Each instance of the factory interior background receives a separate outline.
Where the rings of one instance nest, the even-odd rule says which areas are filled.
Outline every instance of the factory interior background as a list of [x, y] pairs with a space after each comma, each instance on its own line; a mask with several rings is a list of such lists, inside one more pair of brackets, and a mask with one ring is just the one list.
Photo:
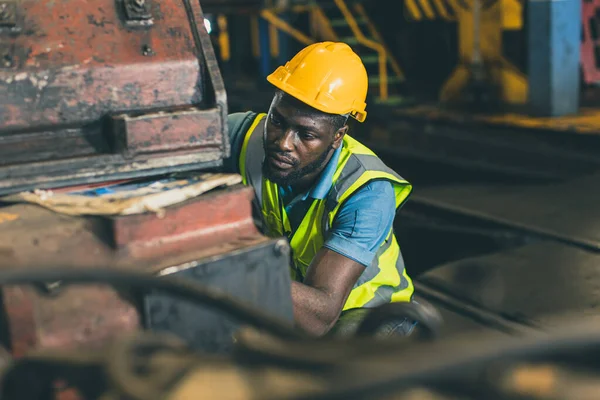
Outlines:
[[[299, 398], [436, 399], [600, 399], [599, 359], [600, 305], [600, 0], [322, 0], [103, 0], [83, 4], [73, 0], [0, 0], [0, 382], [0, 395], [7, 399], [282, 399]], [[345, 42], [359, 55], [369, 74], [366, 122], [350, 121], [350, 133], [414, 186], [410, 197], [396, 213], [394, 231], [415, 290], [416, 307], [375, 309], [354, 338], [307, 341], [293, 330], [289, 272], [290, 246], [285, 239], [268, 237], [255, 225], [252, 189], [242, 185], [242, 177], [217, 172], [229, 150], [224, 122], [228, 114], [247, 111], [268, 112], [275, 91], [265, 78], [308, 45], [322, 41]], [[402, 312], [419, 321], [415, 336], [388, 341], [372, 338], [370, 327], [393, 317]], [[171, 333], [190, 346], [159, 336], [155, 333]], [[79, 387], [75, 398], [65, 387]]]

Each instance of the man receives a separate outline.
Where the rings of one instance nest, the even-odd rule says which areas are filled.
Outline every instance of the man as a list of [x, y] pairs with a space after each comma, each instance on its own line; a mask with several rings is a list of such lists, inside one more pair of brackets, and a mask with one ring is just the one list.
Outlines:
[[[229, 120], [232, 155], [227, 162], [228, 169], [241, 174], [245, 184], [253, 186], [261, 209], [267, 235], [275, 237], [288, 236], [292, 249], [292, 294], [295, 320], [299, 328], [320, 337], [330, 331], [337, 321], [352, 320], [357, 311], [391, 302], [407, 302], [412, 299], [413, 285], [405, 270], [400, 250], [393, 233], [393, 222], [396, 210], [406, 200], [412, 189], [411, 185], [391, 170], [367, 148], [348, 135], [348, 117], [363, 123], [366, 117], [367, 73], [359, 57], [344, 43], [323, 42], [308, 46], [267, 78], [277, 90], [267, 115], [250, 112], [231, 114]], [[387, 330], [407, 335], [413, 327], [412, 321], [401, 321]]]

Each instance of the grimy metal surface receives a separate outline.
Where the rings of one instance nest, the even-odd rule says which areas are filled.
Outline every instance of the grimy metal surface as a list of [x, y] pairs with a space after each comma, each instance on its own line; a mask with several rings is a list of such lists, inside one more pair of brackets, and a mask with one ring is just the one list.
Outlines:
[[225, 91], [209, 37], [205, 30], [200, 2], [191, 0], [102, 0], [91, 2], [72, 0], [4, 0], [7, 7], [0, 17], [0, 101], [0, 194], [38, 187], [46, 188], [217, 165], [230, 153], [226, 132], [227, 111]]
[[[228, 154], [226, 94], [198, 0], [100, 0], [86, 3], [76, 0], [0, 0], [0, 195], [23, 190], [82, 186], [127, 178], [218, 166]], [[239, 186], [212, 192], [171, 207], [162, 215], [146, 214], [111, 218], [64, 216], [33, 205], [15, 205], [0, 207], [0, 268], [71, 267], [133, 268], [160, 275], [178, 270], [201, 276], [204, 284], [235, 282], [230, 293], [252, 303], [267, 293], [278, 294], [267, 301], [272, 308], [291, 315], [291, 306], [285, 295], [290, 286], [286, 247], [261, 235], [254, 223], [251, 204], [254, 192], [248, 187]], [[35, 290], [18, 286], [2, 287], [2, 341], [17, 357], [33, 347], [99, 347], [119, 334], [141, 328], [140, 295], [119, 287], [119, 292], [106, 287], [67, 287], [51, 281]], [[244, 269], [244, 259], [250, 255], [265, 262], [265, 267], [255, 263]], [[218, 326], [219, 333], [231, 332], [231, 327]]]
[[9, 349], [14, 357], [21, 357], [34, 348], [99, 348], [112, 341], [118, 331], [125, 334], [134, 332], [140, 328], [140, 316], [134, 305], [121, 297], [111, 288], [103, 286], [79, 287], [68, 288], [59, 296], [47, 297], [28, 287], [17, 286], [2, 288], [4, 308], [2, 316], [8, 323], [8, 343], [1, 343]]
[[[173, 275], [223, 290], [267, 313], [293, 324], [293, 314], [291, 298], [291, 280], [288, 267], [289, 259], [289, 245], [285, 239], [277, 238], [250, 247], [246, 247], [208, 258], [202, 262], [185, 264], [180, 267], [172, 267], [161, 271], [161, 275]], [[163, 295], [150, 295], [144, 299], [144, 321], [151, 330], [157, 332], [174, 332], [193, 348], [210, 353], [226, 353], [232, 350], [234, 343], [233, 337], [241, 326], [238, 322], [208, 308], [180, 301], [175, 298]]]
[[[260, 234], [253, 222], [251, 201], [253, 197], [252, 188], [241, 186], [217, 190], [184, 203], [167, 208], [164, 215], [149, 214], [126, 216], [109, 219], [64, 216], [33, 205], [17, 205], [0, 208], [0, 268], [57, 267], [87, 268], [92, 267], [117, 268], [132, 268], [153, 273], [194, 268], [196, 264], [212, 270], [213, 275], [225, 274], [245, 276], [244, 283], [250, 285], [248, 290], [260, 292], [267, 283], [240, 267], [241, 262], [222, 269], [211, 267], [210, 260], [218, 258], [227, 260], [229, 254], [239, 254], [254, 246], [262, 246], [269, 240]], [[5, 316], [9, 332], [10, 345], [17, 355], [35, 346], [57, 347], [92, 346], [104, 343], [120, 332], [135, 330], [139, 327], [139, 316], [133, 304], [126, 301], [136, 298], [124, 293], [124, 299], [108, 288], [66, 288], [63, 295], [47, 297], [27, 288], [16, 286], [2, 288]], [[56, 288], [48, 288], [51, 294], [58, 294], [63, 289], [60, 285]], [[289, 273], [280, 256], [280, 268]], [[271, 263], [273, 274], [282, 273]]]
[[596, 251], [600, 250], [600, 177], [600, 173], [568, 182], [542, 185], [532, 185], [460, 186], [456, 185], [441, 187], [426, 188], [413, 195], [411, 201], [425, 204], [455, 213], [476, 217], [537, 234], [547, 238]]
[[433, 288], [450, 298], [492, 314], [506, 321], [505, 326], [520, 324], [524, 327], [548, 328], [560, 317], [576, 318], [597, 315], [600, 304], [600, 253], [551, 242], [539, 242], [507, 251], [455, 261], [439, 267], [421, 276], [419, 282]]
[[[82, 286], [62, 287], [48, 297], [29, 287], [16, 286], [2, 288], [4, 309], [1, 315], [7, 322], [9, 337], [7, 343], [3, 343], [15, 357], [21, 357], [33, 348], [88, 349], [100, 348], [121, 335], [138, 331], [143, 327], [156, 331], [171, 333], [189, 341], [194, 347], [211, 352], [222, 353], [231, 350], [234, 335], [241, 326], [238, 322], [208, 308], [183, 302], [179, 299], [158, 294], [128, 292], [126, 287], [121, 287], [119, 293], [112, 288], [98, 285]], [[244, 241], [233, 242], [226, 246], [213, 246], [211, 257], [190, 258], [185, 262], [157, 268], [153, 263], [147, 266], [150, 271], [161, 276], [175, 274], [230, 295], [260, 309], [264, 312], [291, 322], [292, 314], [289, 268], [289, 246], [280, 239], [268, 240], [256, 233]]]
[[110, 218], [88, 217], [73, 217], [62, 215], [34, 205], [17, 205], [0, 208], [0, 268], [39, 266], [40, 265], [74, 267], [102, 267], [108, 265], [120, 268], [135, 267], [141, 261], [163, 262], [168, 263], [182, 261], [191, 255], [203, 254], [214, 245], [225, 247], [229, 243], [251, 237], [256, 233], [257, 229], [253, 223], [251, 200], [254, 194], [251, 188], [239, 185], [229, 189], [217, 190], [181, 204], [166, 208], [164, 215], [159, 216], [153, 213]]

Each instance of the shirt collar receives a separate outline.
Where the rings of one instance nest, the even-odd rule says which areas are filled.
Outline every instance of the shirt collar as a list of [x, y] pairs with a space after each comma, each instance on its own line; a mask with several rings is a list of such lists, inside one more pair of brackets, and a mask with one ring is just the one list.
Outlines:
[[337, 168], [337, 166], [341, 152], [341, 145], [335, 151], [330, 160], [325, 168], [322, 172], [319, 178], [307, 195], [315, 199], [324, 199], [327, 195], [333, 183], [333, 176]]

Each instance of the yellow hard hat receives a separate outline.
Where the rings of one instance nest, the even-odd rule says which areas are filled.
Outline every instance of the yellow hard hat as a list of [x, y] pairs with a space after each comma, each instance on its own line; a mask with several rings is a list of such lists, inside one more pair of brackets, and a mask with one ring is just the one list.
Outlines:
[[298, 53], [284, 66], [279, 67], [266, 79], [274, 86], [312, 107], [326, 113], [344, 115], [348, 114], [360, 122], [364, 121], [367, 114], [365, 110], [368, 87], [368, 78], [366, 70], [359, 56], [345, 43], [322, 42], [309, 45]]

